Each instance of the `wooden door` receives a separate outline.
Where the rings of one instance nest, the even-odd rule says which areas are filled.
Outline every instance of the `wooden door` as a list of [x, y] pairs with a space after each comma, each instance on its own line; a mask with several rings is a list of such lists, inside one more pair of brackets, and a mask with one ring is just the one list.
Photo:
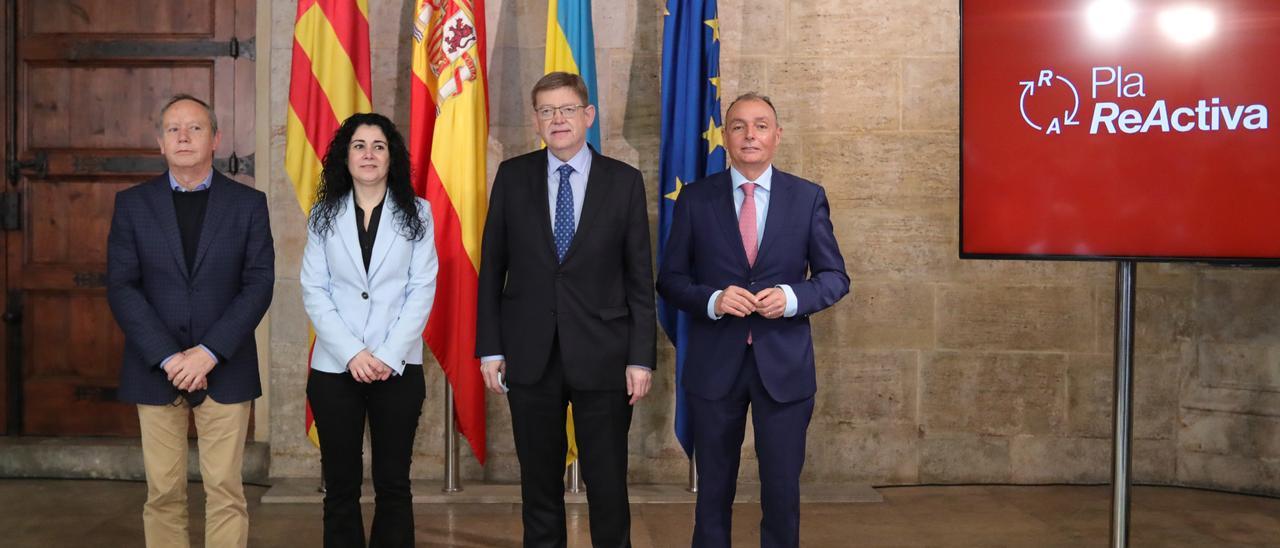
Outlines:
[[[6, 3], [0, 14], [0, 56], [5, 68], [0, 79], [0, 150], [5, 154], [4, 183], [0, 191], [0, 230], [7, 231], [0, 235], [0, 258], [7, 257], [9, 222], [14, 221], [7, 214], [10, 205], [18, 205], [11, 198], [17, 195], [12, 186], [17, 184], [16, 176], [10, 177], [9, 161], [13, 154], [11, 97], [15, 62], [13, 40], [16, 27], [13, 23], [15, 10], [12, 3]], [[3, 317], [0, 321], [0, 344], [4, 344], [0, 356], [0, 429], [0, 433], [15, 432], [21, 427], [18, 423], [19, 414], [11, 411], [11, 407], [16, 407], [20, 399], [16, 391], [18, 383], [10, 381], [10, 377], [19, 374], [21, 368], [8, 366], [20, 349], [20, 331], [15, 324], [21, 320], [14, 309], [9, 308], [18, 304], [18, 298], [8, 298], [9, 290], [7, 268], [0, 268], [0, 286], [5, 290], [0, 299], [4, 299]]]
[[8, 101], [14, 118], [10, 164], [16, 163], [8, 189], [20, 192], [21, 220], [5, 237], [6, 309], [21, 315], [8, 329], [20, 331], [20, 349], [4, 364], [21, 369], [9, 401], [11, 434], [137, 436], [136, 410], [115, 400], [124, 338], [110, 312], [105, 295], [106, 243], [116, 192], [164, 172], [165, 164], [156, 144], [158, 109], [173, 94], [186, 93], [208, 100], [214, 108], [223, 137], [214, 167], [252, 186], [254, 95], [253, 42], [254, 2], [250, 0], [195, 2], [188, 0], [18, 0], [7, 29], [16, 33], [15, 60], [9, 65], [15, 89]]

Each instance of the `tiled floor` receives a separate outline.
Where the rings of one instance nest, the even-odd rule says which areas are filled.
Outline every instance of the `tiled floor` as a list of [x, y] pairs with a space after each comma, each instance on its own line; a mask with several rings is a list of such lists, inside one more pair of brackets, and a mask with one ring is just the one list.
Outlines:
[[[1066, 487], [961, 486], [882, 488], [883, 503], [839, 504], [805, 504], [802, 511], [802, 544], [807, 547], [883, 547], [1007, 546], [1048, 547], [1107, 546], [1111, 498], [1107, 487]], [[140, 506], [145, 496], [145, 485], [129, 482], [53, 480], [0, 480], [0, 547], [129, 547], [142, 545]], [[1167, 547], [1280, 546], [1280, 499], [1173, 488], [1137, 487], [1133, 493], [1131, 545]], [[519, 505], [510, 504], [420, 504], [415, 506], [418, 546], [520, 547]], [[251, 525], [250, 547], [320, 547], [321, 506], [313, 504], [258, 504], [265, 487], [249, 486]], [[692, 526], [691, 504], [637, 504], [633, 506], [633, 543], [637, 547], [688, 547]], [[737, 547], [758, 546], [758, 505], [738, 505], [733, 533]], [[588, 524], [585, 505], [572, 505], [569, 511], [570, 546], [588, 547]], [[193, 535], [200, 546], [203, 497], [199, 484], [191, 484]], [[372, 506], [366, 506], [366, 523], [372, 516]]]

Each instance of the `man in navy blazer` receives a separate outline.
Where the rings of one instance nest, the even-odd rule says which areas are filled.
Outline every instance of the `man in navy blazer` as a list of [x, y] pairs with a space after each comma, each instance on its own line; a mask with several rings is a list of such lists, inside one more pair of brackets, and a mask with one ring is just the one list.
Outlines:
[[161, 111], [159, 144], [168, 166], [166, 174], [118, 193], [108, 240], [108, 301], [126, 339], [118, 395], [124, 401], [138, 404], [148, 496], [143, 508], [144, 533], [148, 547], [188, 547], [186, 485], [188, 412], [194, 411], [202, 478], [207, 496], [205, 546], [246, 546], [249, 521], [241, 481], [242, 459], [252, 400], [261, 395], [254, 331], [271, 302], [274, 279], [274, 254], [265, 195], [213, 171], [212, 158], [220, 140], [214, 113], [205, 101], [181, 94], [168, 101]]
[[772, 162], [782, 134], [772, 102], [763, 95], [748, 92], [733, 101], [725, 115], [725, 145], [734, 167], [684, 187], [678, 198], [658, 280], [659, 295], [690, 315], [688, 346], [682, 380], [688, 398], [699, 478], [693, 545], [700, 548], [730, 546], [731, 515], [747, 411], [751, 407], [761, 486], [761, 546], [799, 547], [799, 480], [805, 456], [806, 432], [813, 411], [816, 380], [813, 347], [808, 316], [835, 304], [849, 291], [849, 279], [833, 232], [826, 195], [821, 186], [773, 168]]

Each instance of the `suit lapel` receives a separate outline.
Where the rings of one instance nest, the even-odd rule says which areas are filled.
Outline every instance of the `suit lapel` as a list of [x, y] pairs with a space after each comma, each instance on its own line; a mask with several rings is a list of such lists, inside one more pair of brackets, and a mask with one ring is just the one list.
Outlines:
[[[395, 228], [395, 214], [398, 210], [390, 196], [389, 190], [383, 200], [383, 204], [371, 257], [370, 265], [367, 278], [372, 279], [387, 256], [389, 251], [398, 239]], [[435, 237], [433, 235], [423, 237]]]
[[790, 209], [794, 199], [794, 193], [790, 191], [790, 176], [774, 168], [769, 195], [768, 209], [765, 221], [763, 239], [757, 254], [756, 264], [760, 264], [765, 258], [768, 251], [774, 247], [777, 240], [782, 237], [786, 221], [790, 216]]
[[545, 243], [544, 249], [550, 256], [554, 264], [556, 257], [556, 251], [551, 224], [551, 213], [549, 208], [548, 167], [547, 153], [545, 150], [535, 156], [531, 173], [530, 187], [532, 191], [534, 206], [531, 211], [535, 212], [534, 222], [541, 232]]
[[565, 255], [566, 263], [574, 253], [576, 249], [580, 247], [581, 235], [586, 230], [590, 228], [599, 211], [607, 199], [607, 195], [611, 190], [608, 182], [610, 178], [599, 155], [592, 150], [593, 158], [587, 182], [582, 210], [576, 230]]
[[356, 215], [353, 191], [346, 196], [343, 210], [334, 220], [336, 226], [332, 228], [341, 241], [342, 247], [346, 250], [359, 279], [364, 280], [366, 289], [368, 285], [368, 277], [364, 268], [363, 259], [356, 227]]
[[712, 211], [716, 218], [716, 224], [720, 226], [727, 240], [730, 252], [745, 270], [749, 270], [750, 268], [742, 242], [741, 234], [738, 229], [738, 221], [734, 204], [732, 180], [727, 170], [717, 178], [708, 182], [717, 185]]
[[159, 225], [162, 233], [161, 237], [165, 239], [176, 263], [176, 267], [186, 279], [190, 280], [191, 276], [187, 268], [182, 244], [180, 231], [177, 224], [176, 211], [173, 202], [172, 191], [169, 185], [167, 172], [158, 179], [152, 182], [147, 193], [156, 221]]
[[208, 200], [199, 238], [197, 250], [193, 264], [192, 275], [199, 270], [201, 263], [212, 242], [216, 237], [219, 229], [226, 220], [229, 204], [226, 203], [229, 196], [226, 184], [239, 184], [229, 179], [221, 177], [215, 170], [211, 175]]

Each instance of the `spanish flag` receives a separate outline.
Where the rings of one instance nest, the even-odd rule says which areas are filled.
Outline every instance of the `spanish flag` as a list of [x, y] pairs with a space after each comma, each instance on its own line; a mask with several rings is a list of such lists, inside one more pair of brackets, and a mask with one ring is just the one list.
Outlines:
[[478, 276], [481, 237], [487, 209], [486, 153], [488, 142], [488, 110], [484, 0], [416, 0], [412, 49], [410, 152], [415, 191], [431, 203], [440, 268], [435, 302], [423, 335], [454, 390], [456, 423], [481, 465], [485, 460], [485, 392], [478, 360], [474, 357]]
[[[303, 213], [309, 214], [313, 205], [322, 167], [321, 160], [333, 135], [343, 120], [355, 113], [371, 111], [370, 49], [367, 0], [299, 0], [295, 25], [288, 112], [285, 166]], [[306, 435], [318, 447], [319, 442], [309, 402], [306, 406]], [[315, 336], [312, 330], [308, 346], [314, 351]]]
[[[563, 72], [581, 75], [588, 89], [589, 101], [599, 113], [601, 102], [597, 92], [594, 40], [590, 0], [549, 0], [547, 22], [544, 73]], [[566, 466], [578, 458], [572, 411], [570, 404], [566, 425], [568, 444], [568, 453], [566, 457]], [[600, 130], [602, 117], [597, 115], [595, 124], [587, 131], [587, 142], [597, 151], [601, 150]]]

